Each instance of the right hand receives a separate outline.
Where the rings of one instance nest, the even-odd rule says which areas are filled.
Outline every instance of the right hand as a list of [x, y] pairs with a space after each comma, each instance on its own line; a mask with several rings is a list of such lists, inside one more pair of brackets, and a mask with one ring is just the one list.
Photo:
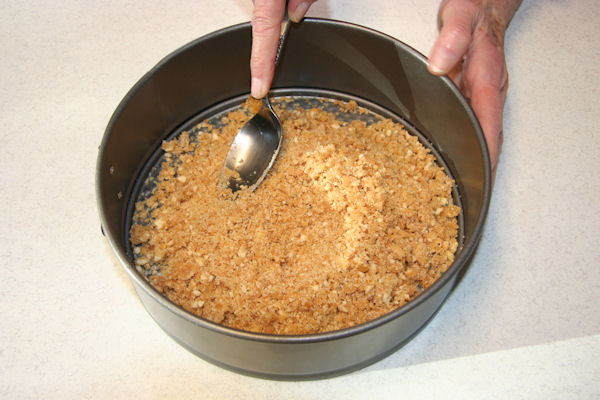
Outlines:
[[[276, 55], [281, 29], [281, 23], [285, 14], [285, 0], [254, 0], [255, 6], [252, 21], [252, 38], [253, 36], [250, 66], [252, 79], [251, 82], [251, 95], [256, 98], [263, 98], [268, 92], [270, 88], [274, 73], [274, 62]], [[306, 13], [308, 9], [316, 0], [289, 0], [288, 7], [288, 14], [290, 19], [294, 22], [300, 22]]]

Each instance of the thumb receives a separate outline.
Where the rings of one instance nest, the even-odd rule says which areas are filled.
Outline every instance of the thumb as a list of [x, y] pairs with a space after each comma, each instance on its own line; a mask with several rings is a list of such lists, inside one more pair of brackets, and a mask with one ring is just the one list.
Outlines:
[[428, 69], [432, 73], [436, 75], [442, 75], [446, 74], [454, 68], [462, 59], [468, 51], [472, 38], [473, 30], [476, 24], [476, 20], [478, 11], [472, 2], [461, 0], [451, 0], [443, 3], [439, 11], [440, 32], [436, 41], [434, 44], [430, 53]]
[[309, 8], [317, 0], [289, 0], [288, 10], [290, 19], [294, 22], [300, 22], [304, 17]]

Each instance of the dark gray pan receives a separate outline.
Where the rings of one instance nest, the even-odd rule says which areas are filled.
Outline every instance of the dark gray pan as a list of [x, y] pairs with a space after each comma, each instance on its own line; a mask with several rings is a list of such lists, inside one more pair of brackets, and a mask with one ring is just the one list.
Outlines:
[[394, 352], [417, 333], [436, 313], [454, 286], [460, 271], [468, 264], [481, 235], [491, 195], [491, 168], [485, 140], [478, 122], [468, 103], [449, 79], [432, 76], [426, 70], [426, 60], [421, 54], [398, 40], [364, 27], [332, 20], [309, 19], [292, 27], [273, 85], [276, 94], [354, 98], [374, 112], [401, 120], [429, 146], [456, 180], [455, 198], [462, 205], [460, 246], [452, 266], [437, 282], [408, 304], [375, 320], [348, 329], [313, 335], [284, 336], [249, 333], [221, 326], [188, 313], [159, 294], [134, 267], [128, 242], [129, 210], [149, 169], [160, 155], [160, 142], [200, 118], [209, 117], [238, 103], [249, 91], [249, 60], [251, 41], [251, 29], [248, 23], [224, 29], [195, 40], [165, 58], [136, 84], [119, 104], [108, 125], [99, 150], [96, 175], [97, 200], [103, 231], [118, 259], [130, 276], [136, 291], [148, 311], [158, 324], [181, 345], [211, 362], [242, 373], [275, 379], [316, 379], [345, 373], [368, 365]]

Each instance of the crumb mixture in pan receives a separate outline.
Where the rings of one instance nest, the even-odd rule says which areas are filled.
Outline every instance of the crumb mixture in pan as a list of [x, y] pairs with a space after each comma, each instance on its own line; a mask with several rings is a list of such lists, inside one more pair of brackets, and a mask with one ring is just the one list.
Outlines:
[[[405, 304], [434, 282], [453, 262], [457, 241], [459, 207], [453, 204], [451, 193], [453, 183], [426, 148], [398, 123], [382, 118], [371, 124], [358, 121], [344, 122], [319, 107], [308, 110], [285, 106], [285, 99], [274, 106], [283, 121], [284, 138], [278, 158], [272, 170], [255, 192], [239, 191], [233, 201], [218, 184], [224, 159], [234, 136], [250, 115], [244, 108], [229, 113], [222, 119], [223, 127], [216, 128], [204, 122], [198, 126], [205, 132], [193, 138], [186, 132], [162, 145], [165, 154], [152, 196], [137, 203], [130, 237], [137, 267], [161, 293], [185, 309], [211, 321], [246, 331], [281, 334], [307, 334], [341, 329], [371, 320]], [[349, 111], [362, 112], [353, 101], [342, 106]]]

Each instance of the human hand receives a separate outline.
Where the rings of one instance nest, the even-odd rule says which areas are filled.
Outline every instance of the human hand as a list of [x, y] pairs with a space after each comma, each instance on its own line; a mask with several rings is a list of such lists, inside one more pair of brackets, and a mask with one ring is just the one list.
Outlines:
[[[261, 98], [265, 96], [270, 88], [274, 73], [274, 63], [281, 30], [281, 25], [285, 12], [286, 0], [254, 0], [255, 5], [252, 20], [252, 47], [250, 65], [252, 79], [251, 80], [251, 95], [256, 98]], [[288, 14], [290, 19], [294, 22], [300, 22], [310, 7], [316, 0], [289, 0], [288, 5]]]
[[493, 176], [495, 175], [503, 138], [502, 115], [508, 87], [508, 78], [504, 50], [504, 37], [508, 24], [520, 5], [521, 0], [443, 0], [440, 6], [438, 16], [439, 35], [430, 53], [428, 70], [435, 75], [449, 75], [469, 100], [485, 134], [492, 164]]

